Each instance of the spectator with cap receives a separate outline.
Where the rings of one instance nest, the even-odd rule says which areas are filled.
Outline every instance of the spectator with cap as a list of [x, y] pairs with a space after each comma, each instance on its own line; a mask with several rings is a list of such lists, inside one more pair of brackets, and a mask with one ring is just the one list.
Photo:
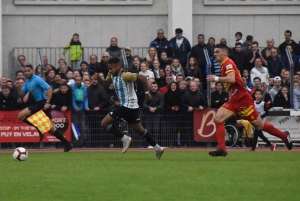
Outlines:
[[175, 29], [175, 33], [176, 37], [172, 38], [170, 41], [170, 42], [174, 48], [174, 53], [173, 58], [178, 58], [183, 68], [185, 69], [187, 64], [187, 57], [191, 50], [191, 46], [189, 40], [182, 36], [183, 32], [184, 31], [180, 28], [176, 28], [178, 29]]
[[274, 79], [274, 86], [270, 89], [269, 93], [272, 99], [272, 103], [273, 101], [275, 96], [281, 89], [281, 78], [278, 76], [277, 75]]
[[132, 51], [130, 47], [125, 47], [124, 50], [125, 50], [126, 58], [128, 65], [128, 69], [131, 69], [133, 65], [133, 61], [134, 59], [132, 55], [131, 56]]
[[168, 59], [169, 58], [173, 57], [173, 48], [174, 48], [172, 43], [171, 43], [165, 38], [164, 34], [164, 30], [162, 29], [158, 29], [157, 34], [157, 38], [155, 39], [150, 43], [150, 47], [155, 47], [156, 49], [157, 54], [160, 56], [163, 51], [167, 52]]
[[[186, 80], [187, 88], [191, 87], [190, 86], [191, 80], [192, 82], [194, 78], [190, 76], [188, 76], [187, 78], [186, 76], [185, 82]], [[179, 81], [178, 83], [180, 83]]]

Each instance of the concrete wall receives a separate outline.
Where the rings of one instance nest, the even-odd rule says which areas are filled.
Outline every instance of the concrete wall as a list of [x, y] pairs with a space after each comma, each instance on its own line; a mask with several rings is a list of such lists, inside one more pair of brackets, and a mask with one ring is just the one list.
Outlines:
[[[15, 6], [12, 0], [1, 1], [2, 5], [2, 19], [3, 59], [2, 63], [3, 71], [3, 75], [7, 75], [8, 57], [8, 51], [15, 47], [61, 47], [67, 44], [70, 40], [73, 33], [77, 31], [80, 35], [80, 39], [85, 47], [104, 47], [109, 46], [109, 41], [112, 36], [116, 36], [119, 40], [119, 46], [143, 47], [148, 46], [149, 42], [155, 38], [157, 29], [162, 27], [165, 31], [165, 35], [168, 36], [168, 7], [167, 0], [154, 0], [153, 6]], [[212, 35], [218, 41], [223, 37], [227, 39], [229, 45], [234, 45], [234, 33], [240, 31], [244, 34], [243, 39], [250, 33], [260, 44], [260, 46], [265, 46], [265, 40], [269, 37], [274, 37], [276, 46], [284, 40], [283, 34], [284, 30], [289, 29], [293, 32], [293, 40], [300, 41], [300, 28], [299, 23], [300, 19], [299, 10], [299, 6], [203, 6], [203, 0], [193, 0], [193, 23], [193, 39], [192, 44], [197, 44], [197, 34], [204, 33], [207, 39]]]

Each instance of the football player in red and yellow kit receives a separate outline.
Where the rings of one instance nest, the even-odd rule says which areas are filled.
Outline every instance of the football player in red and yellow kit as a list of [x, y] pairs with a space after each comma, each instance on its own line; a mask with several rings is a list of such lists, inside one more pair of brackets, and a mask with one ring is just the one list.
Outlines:
[[228, 46], [221, 44], [216, 46], [214, 53], [215, 58], [221, 65], [221, 77], [213, 75], [208, 75], [206, 80], [211, 82], [216, 81], [224, 83], [225, 89], [229, 94], [228, 102], [224, 103], [218, 110], [214, 120], [216, 127], [216, 135], [219, 147], [216, 151], [208, 152], [212, 156], [226, 156], [227, 154], [225, 143], [225, 132], [224, 123], [226, 120], [234, 115], [238, 114], [244, 119], [249, 121], [257, 130], [261, 130], [270, 133], [270, 134], [282, 139], [285, 142], [288, 149], [291, 150], [293, 146], [290, 136], [288, 132], [283, 132], [273, 126], [273, 125], [266, 122], [263, 122], [259, 115], [254, 106], [253, 100], [243, 85], [241, 76], [238, 69], [235, 64], [232, 60], [228, 58]]

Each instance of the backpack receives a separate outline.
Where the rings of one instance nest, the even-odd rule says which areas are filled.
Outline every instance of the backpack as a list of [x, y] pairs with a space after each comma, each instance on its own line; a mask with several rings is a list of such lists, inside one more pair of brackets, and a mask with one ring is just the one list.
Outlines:
[[84, 95], [83, 86], [79, 87], [81, 88], [77, 88], [76, 86], [75, 91], [75, 101], [78, 102], [83, 102], [84, 100]]

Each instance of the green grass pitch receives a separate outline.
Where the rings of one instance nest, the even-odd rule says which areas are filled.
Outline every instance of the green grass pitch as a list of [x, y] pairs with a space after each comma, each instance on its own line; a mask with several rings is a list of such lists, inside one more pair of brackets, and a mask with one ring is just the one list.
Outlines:
[[172, 152], [167, 150], [160, 161], [155, 160], [155, 152], [128, 152], [123, 155], [117, 152], [103, 152], [39, 153], [29, 153], [28, 161], [22, 162], [13, 161], [12, 154], [0, 154], [0, 201], [101, 201], [116, 201], [120, 200], [137, 201], [153, 201], [157, 200], [188, 201], [196, 200], [201, 201], [269, 201], [300, 201], [300, 159], [299, 152], [230, 152], [228, 156], [215, 158], [209, 156], [207, 152]]

